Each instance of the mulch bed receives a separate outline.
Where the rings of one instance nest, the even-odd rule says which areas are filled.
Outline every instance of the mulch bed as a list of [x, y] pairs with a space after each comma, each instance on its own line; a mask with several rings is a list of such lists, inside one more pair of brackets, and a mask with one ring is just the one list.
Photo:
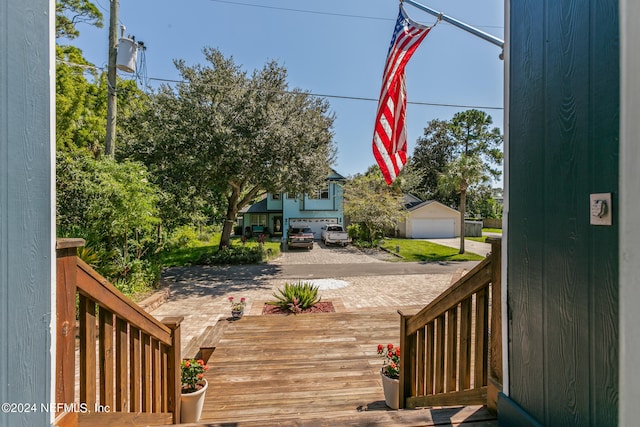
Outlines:
[[[328, 313], [335, 312], [335, 310], [332, 302], [330, 301], [324, 302], [322, 301], [307, 309], [303, 310], [300, 314], [311, 313]], [[264, 304], [262, 315], [270, 315], [274, 314], [279, 315], [283, 315], [294, 314], [287, 310], [283, 310], [279, 307], [274, 305]]]

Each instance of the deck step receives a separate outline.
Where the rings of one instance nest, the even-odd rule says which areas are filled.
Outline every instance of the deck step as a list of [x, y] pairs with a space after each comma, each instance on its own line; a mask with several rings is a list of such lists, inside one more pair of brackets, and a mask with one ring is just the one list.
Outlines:
[[425, 409], [393, 411], [385, 406], [379, 370], [383, 362], [377, 352], [377, 344], [399, 343], [400, 315], [386, 310], [370, 310], [351, 313], [327, 313], [283, 316], [279, 315], [245, 316], [236, 322], [223, 319], [200, 336], [198, 343], [202, 350], [216, 348], [208, 362], [210, 369], [206, 374], [209, 384], [200, 423], [193, 426], [386, 426], [432, 426], [443, 425], [496, 426], [495, 417], [483, 406], [459, 406], [451, 408]]
[[495, 416], [487, 410], [486, 406], [463, 406], [395, 411], [386, 409], [383, 404], [382, 407], [373, 407], [359, 411], [355, 410], [342, 410], [329, 413], [325, 412], [263, 417], [248, 417], [244, 419], [222, 420], [190, 424], [184, 424], [193, 427], [223, 427], [231, 425], [235, 427], [269, 427], [294, 426], [298, 427], [335, 426], [399, 427], [414, 426], [454, 426], [477, 427], [498, 427], [498, 422]]

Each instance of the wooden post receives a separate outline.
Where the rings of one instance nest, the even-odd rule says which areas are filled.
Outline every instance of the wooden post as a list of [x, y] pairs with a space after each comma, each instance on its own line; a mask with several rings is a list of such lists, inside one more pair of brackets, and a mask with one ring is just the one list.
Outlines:
[[172, 331], [172, 345], [169, 351], [168, 358], [168, 388], [167, 392], [168, 396], [168, 410], [173, 413], [173, 424], [180, 424], [180, 414], [181, 404], [180, 400], [181, 392], [181, 337], [180, 325], [183, 319], [182, 315], [174, 317], [163, 318], [162, 323]]
[[406, 399], [410, 394], [411, 383], [410, 370], [411, 372], [410, 350], [408, 347], [409, 343], [406, 336], [406, 328], [407, 322], [410, 317], [405, 315], [400, 311], [398, 311], [400, 318], [400, 341], [399, 345], [401, 350], [399, 377], [399, 409], [405, 409]]
[[[75, 402], [75, 348], [76, 326], [76, 307], [75, 303], [76, 289], [76, 273], [77, 265], [76, 260], [77, 248], [84, 246], [85, 242], [83, 239], [58, 239], [56, 246], [57, 259], [56, 288], [56, 369], [55, 402], [71, 404]], [[57, 415], [70, 416], [77, 418], [77, 413], [69, 412]]]
[[503, 378], [502, 365], [502, 326], [501, 281], [501, 238], [488, 238], [487, 242], [491, 243], [492, 247], [491, 258], [492, 275], [491, 298], [491, 325], [490, 348], [490, 354], [487, 397], [487, 407], [492, 411], [497, 412], [497, 403], [498, 393], [502, 391], [502, 382]]

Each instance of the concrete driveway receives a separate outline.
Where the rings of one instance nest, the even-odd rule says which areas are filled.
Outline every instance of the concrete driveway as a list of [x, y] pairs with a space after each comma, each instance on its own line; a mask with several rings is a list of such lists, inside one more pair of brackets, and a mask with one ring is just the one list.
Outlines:
[[[490, 244], [478, 242], [471, 240], [465, 239], [465, 252], [469, 252], [484, 256], [491, 252], [491, 246]], [[460, 238], [454, 238], [452, 239], [423, 239], [430, 242], [458, 249], [460, 248]]]

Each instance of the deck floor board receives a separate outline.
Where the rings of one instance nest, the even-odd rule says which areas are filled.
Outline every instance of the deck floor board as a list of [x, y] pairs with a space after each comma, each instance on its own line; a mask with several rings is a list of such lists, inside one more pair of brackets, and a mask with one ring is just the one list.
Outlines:
[[383, 361], [377, 354], [377, 344], [398, 343], [400, 318], [396, 312], [386, 312], [331, 313], [291, 316], [245, 316], [237, 321], [230, 321], [215, 342], [201, 342], [202, 346], [216, 347], [208, 362], [210, 369], [207, 374], [209, 384], [200, 425], [268, 426], [311, 425], [371, 425], [399, 426], [414, 425], [498, 425], [483, 406], [395, 411], [386, 408], [379, 371]]

